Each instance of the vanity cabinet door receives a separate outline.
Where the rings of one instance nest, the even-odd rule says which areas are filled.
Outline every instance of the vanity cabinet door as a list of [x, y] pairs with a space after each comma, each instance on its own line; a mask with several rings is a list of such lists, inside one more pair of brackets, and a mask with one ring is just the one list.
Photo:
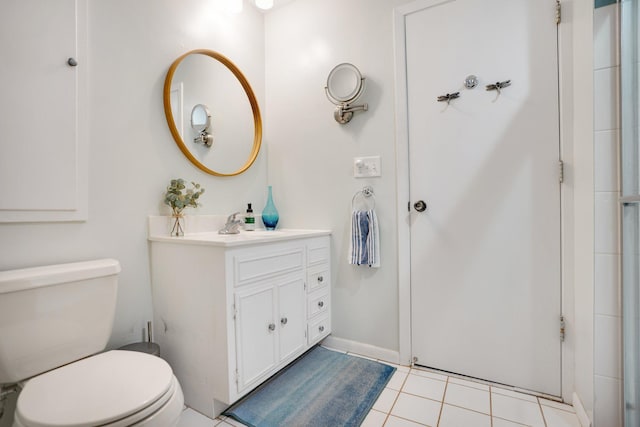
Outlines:
[[236, 333], [238, 393], [253, 383], [267, 374], [278, 362], [277, 356], [276, 337], [280, 322], [275, 311], [276, 303], [276, 287], [271, 284], [267, 286], [253, 287], [246, 289], [241, 289], [236, 292], [235, 301], [237, 313], [236, 322]]
[[306, 299], [304, 285], [304, 279], [302, 275], [298, 275], [285, 281], [278, 285], [279, 339], [279, 360], [281, 361], [298, 355], [303, 352], [306, 342], [305, 330], [306, 328], [306, 308], [305, 303]]

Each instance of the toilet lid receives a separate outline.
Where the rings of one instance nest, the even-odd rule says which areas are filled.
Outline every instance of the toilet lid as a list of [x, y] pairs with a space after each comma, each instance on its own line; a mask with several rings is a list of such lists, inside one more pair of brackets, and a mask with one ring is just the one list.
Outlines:
[[106, 424], [129, 416], [146, 408], [162, 397], [171, 387], [173, 374], [169, 365], [159, 357], [137, 352], [114, 350], [78, 361], [35, 377], [28, 381], [19, 395], [15, 414], [27, 424], [35, 427], [68, 426], [82, 427]]

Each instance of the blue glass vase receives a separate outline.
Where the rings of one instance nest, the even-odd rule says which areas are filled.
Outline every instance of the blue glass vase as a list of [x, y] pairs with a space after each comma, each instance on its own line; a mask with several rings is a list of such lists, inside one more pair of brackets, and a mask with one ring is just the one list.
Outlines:
[[274, 230], [279, 220], [279, 215], [277, 210], [274, 204], [272, 194], [272, 186], [268, 186], [268, 196], [266, 205], [262, 212], [262, 220], [266, 230]]

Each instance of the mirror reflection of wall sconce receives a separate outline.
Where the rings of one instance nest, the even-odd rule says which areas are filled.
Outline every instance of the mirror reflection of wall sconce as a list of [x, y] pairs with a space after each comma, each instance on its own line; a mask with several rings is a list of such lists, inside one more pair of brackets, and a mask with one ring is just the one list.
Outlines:
[[355, 111], [368, 111], [368, 106], [367, 102], [361, 105], [350, 105], [360, 97], [364, 90], [364, 83], [365, 79], [354, 65], [349, 63], [342, 63], [333, 68], [329, 74], [325, 90], [327, 97], [336, 107], [334, 113], [334, 117], [337, 122], [341, 124], [346, 124], [351, 120]]
[[192, 110], [191, 115], [191, 128], [199, 135], [194, 140], [195, 143], [201, 143], [208, 147], [213, 146], [213, 136], [211, 133], [211, 114], [206, 105], [200, 104], [196, 104]]

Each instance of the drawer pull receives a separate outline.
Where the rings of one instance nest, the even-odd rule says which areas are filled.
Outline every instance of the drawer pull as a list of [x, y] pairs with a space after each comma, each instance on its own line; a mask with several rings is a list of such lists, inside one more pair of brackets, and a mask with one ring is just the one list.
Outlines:
[[325, 329], [325, 327], [321, 325], [318, 329], [319, 329], [319, 332], [323, 332]]
[[319, 308], [322, 308], [324, 306], [324, 302], [323, 301], [319, 301], [317, 305], [318, 305]]
[[275, 325], [276, 324], [272, 323], [268, 325], [268, 330], [270, 331], [274, 331], [275, 329]]
[[281, 318], [281, 323], [282, 325], [286, 325], [288, 321], [289, 320], [285, 317]]
[[321, 283], [322, 283], [324, 279], [323, 280], [323, 276], [318, 276], [317, 279], [318, 282]]

